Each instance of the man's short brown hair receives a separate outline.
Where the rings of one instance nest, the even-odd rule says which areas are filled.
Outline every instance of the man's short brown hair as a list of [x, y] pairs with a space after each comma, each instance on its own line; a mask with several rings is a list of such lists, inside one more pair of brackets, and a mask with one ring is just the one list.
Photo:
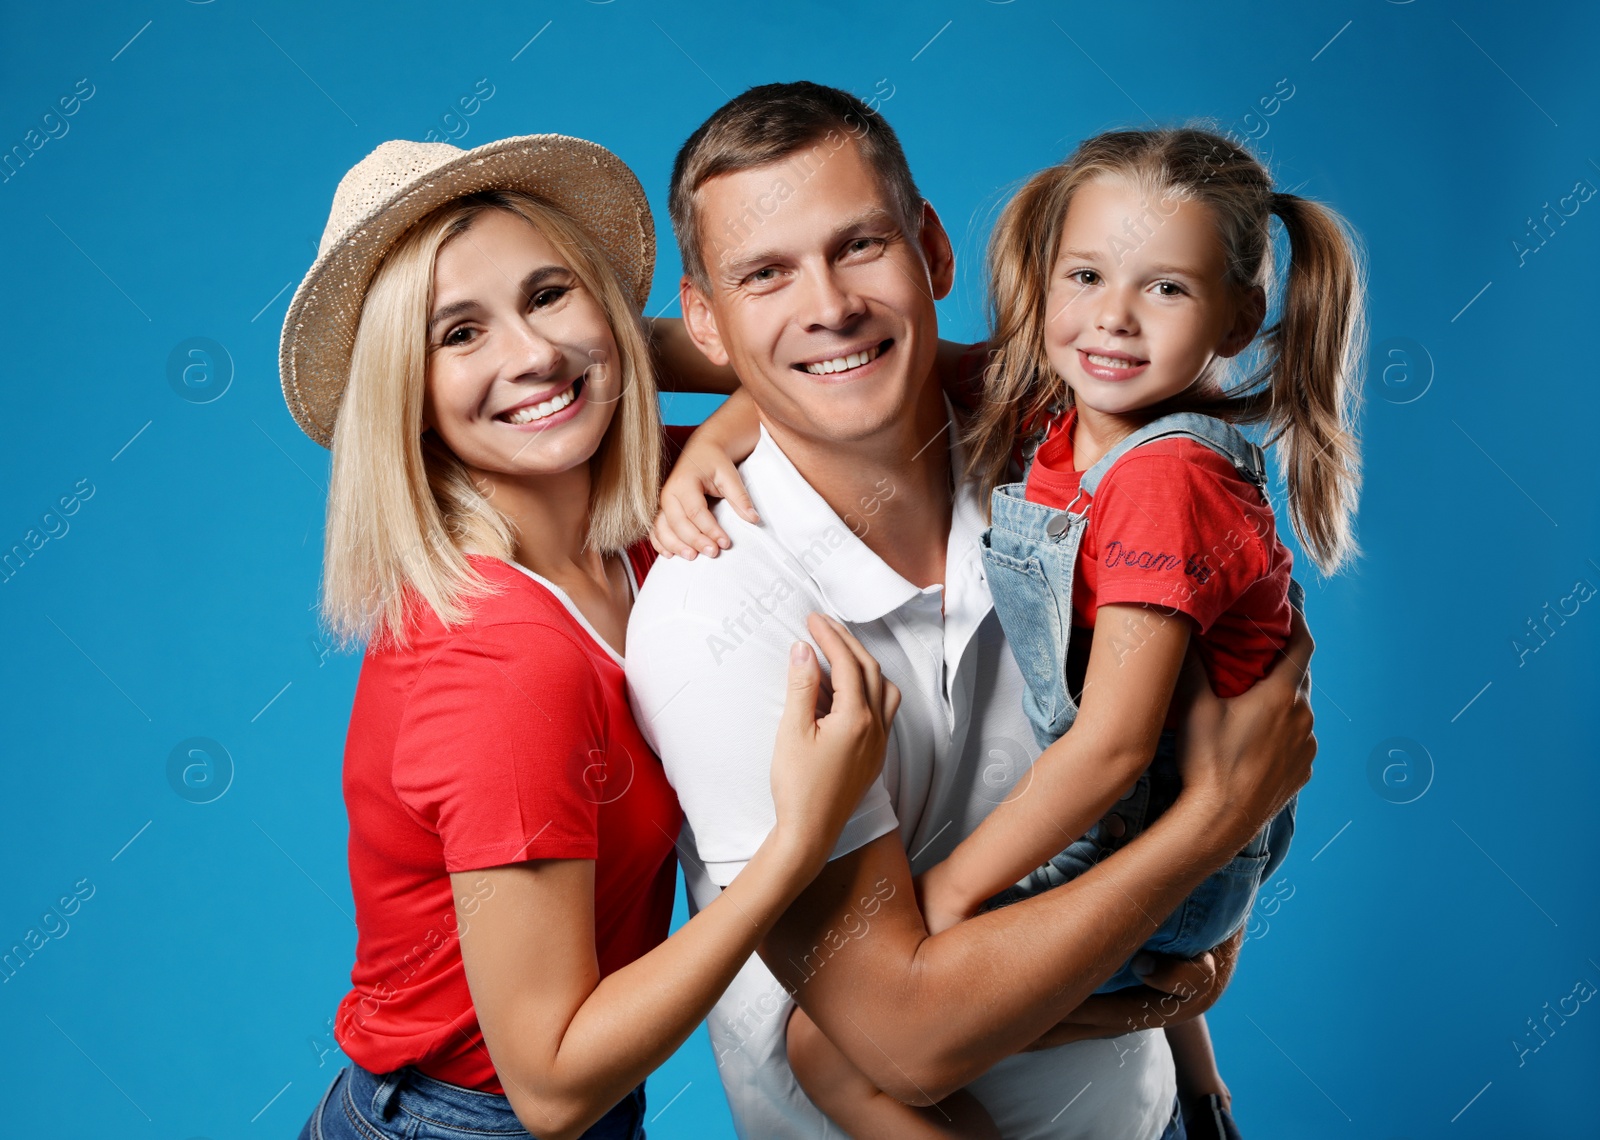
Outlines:
[[[722, 106], [693, 133], [678, 152], [673, 168], [669, 197], [669, 211], [685, 271], [699, 288], [709, 292], [707, 267], [702, 256], [696, 192], [705, 182], [720, 175], [763, 167], [806, 151], [790, 169], [802, 181], [843, 146], [853, 140], [865, 162], [877, 173], [908, 235], [919, 233], [923, 203], [894, 130], [878, 112], [849, 92], [807, 81], [755, 86]], [[786, 178], [775, 183], [775, 193], [747, 206], [731, 229], [758, 227], [794, 189]]]

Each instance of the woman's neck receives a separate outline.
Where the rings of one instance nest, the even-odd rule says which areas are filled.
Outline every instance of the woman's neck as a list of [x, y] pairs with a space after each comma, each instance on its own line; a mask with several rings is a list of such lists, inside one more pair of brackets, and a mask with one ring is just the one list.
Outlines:
[[603, 583], [606, 577], [602, 555], [586, 545], [590, 523], [591, 476], [587, 462], [566, 471], [549, 475], [515, 477], [473, 469], [471, 476], [493, 505], [513, 523], [515, 531], [514, 560], [550, 580], [561, 581], [577, 574]]

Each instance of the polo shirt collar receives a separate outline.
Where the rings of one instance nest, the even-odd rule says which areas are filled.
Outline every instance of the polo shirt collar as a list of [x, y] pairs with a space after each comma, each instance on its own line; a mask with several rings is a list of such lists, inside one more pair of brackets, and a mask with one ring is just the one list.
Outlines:
[[[920, 596], [938, 597], [941, 585], [921, 589], [901, 576], [863, 542], [798, 471], [763, 425], [757, 447], [741, 466], [741, 474], [763, 520], [763, 524], [812, 579], [835, 614], [849, 623], [864, 623], [881, 619]], [[962, 645], [993, 604], [983, 586], [976, 544], [986, 523], [972, 481], [957, 479], [943, 586], [946, 622], [956, 619]], [[944, 401], [950, 422], [949, 447], [952, 474], [963, 472], [965, 459], [949, 398]], [[871, 500], [861, 510], [870, 520]]]

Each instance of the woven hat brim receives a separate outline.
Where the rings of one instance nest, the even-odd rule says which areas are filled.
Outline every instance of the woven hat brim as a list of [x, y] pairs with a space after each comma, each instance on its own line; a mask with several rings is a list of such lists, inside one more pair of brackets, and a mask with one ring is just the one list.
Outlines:
[[368, 285], [384, 256], [414, 223], [446, 202], [484, 189], [524, 190], [568, 214], [593, 237], [637, 309], [642, 311], [649, 294], [655, 258], [655, 229], [647, 198], [634, 173], [609, 150], [586, 140], [548, 134], [507, 138], [465, 152], [397, 191], [320, 254], [295, 292], [286, 315], [280, 343], [280, 374], [285, 402], [300, 427], [317, 443], [329, 448], [348, 375], [355, 334]]

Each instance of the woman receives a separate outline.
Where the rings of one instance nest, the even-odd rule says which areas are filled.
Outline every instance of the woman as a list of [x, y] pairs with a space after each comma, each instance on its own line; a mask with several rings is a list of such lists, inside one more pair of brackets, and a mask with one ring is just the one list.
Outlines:
[[642, 541], [655, 507], [662, 446], [647, 342], [638, 311], [649, 288], [654, 246], [651, 216], [635, 177], [615, 156], [590, 142], [549, 135], [504, 140], [465, 152], [446, 144], [384, 143], [341, 180], [318, 257], [289, 307], [280, 355], [285, 397], [300, 426], [333, 451], [322, 610], [333, 631], [367, 645], [347, 738], [344, 777], [359, 942], [352, 989], [340, 1005], [335, 1036], [350, 1059], [304, 1128], [302, 1137], [447, 1136], [642, 1137], [643, 1078], [687, 1037], [787, 906], [816, 874], [879, 765], [899, 694], [842, 626], [813, 614], [809, 629], [832, 666], [832, 711], [816, 719], [820, 662], [798, 641], [771, 775], [778, 821], [755, 858], [715, 902], [668, 939], [679, 807], [629, 712], [621, 664], [627, 612], [651, 556]]

